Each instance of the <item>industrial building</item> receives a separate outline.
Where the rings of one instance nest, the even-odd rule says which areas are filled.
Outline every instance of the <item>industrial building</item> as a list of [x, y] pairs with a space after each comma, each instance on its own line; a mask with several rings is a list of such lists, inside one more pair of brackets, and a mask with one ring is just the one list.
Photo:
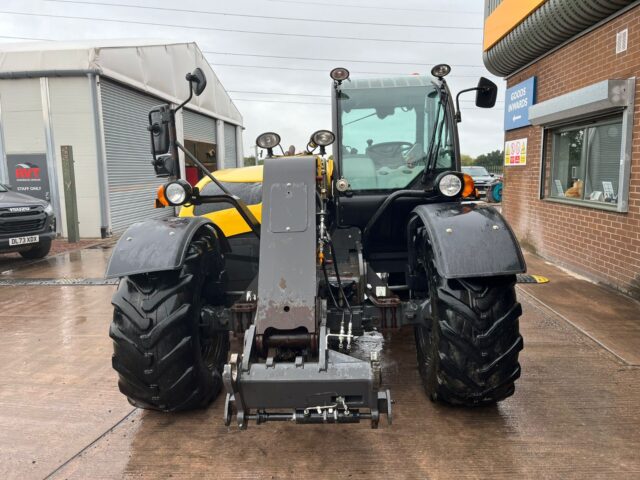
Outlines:
[[598, 282], [611, 286], [640, 299], [640, 126], [637, 116], [640, 99], [637, 89], [640, 72], [640, 5], [630, 0], [486, 0], [485, 5], [484, 40], [484, 62], [489, 71], [506, 79], [505, 118], [505, 183], [503, 211], [523, 245], [543, 257]]
[[[79, 230], [80, 237], [95, 238], [119, 233], [139, 219], [174, 215], [173, 209], [154, 209], [156, 191], [162, 180], [155, 177], [151, 162], [148, 126], [148, 110], [162, 103], [180, 104], [189, 95], [185, 74], [199, 67], [204, 70], [209, 84], [203, 94], [190, 102], [177, 118], [177, 137], [190, 151], [212, 169], [238, 166], [242, 161], [242, 117], [195, 43], [166, 44], [162, 41], [131, 40], [84, 43], [35, 42], [0, 46], [0, 182], [11, 185], [12, 189], [51, 201], [58, 218], [58, 233], [65, 237], [69, 228]], [[198, 178], [197, 170], [180, 158], [183, 177], [194, 183]]]

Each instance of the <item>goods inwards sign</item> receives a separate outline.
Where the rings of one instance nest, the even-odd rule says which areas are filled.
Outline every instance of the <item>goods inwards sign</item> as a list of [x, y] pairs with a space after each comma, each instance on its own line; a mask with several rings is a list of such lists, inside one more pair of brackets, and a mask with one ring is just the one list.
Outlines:
[[529, 107], [535, 103], [536, 77], [532, 77], [508, 89], [505, 96], [504, 127], [505, 131], [523, 127], [531, 124], [529, 120]]
[[526, 165], [527, 147], [527, 138], [514, 140], [505, 142], [504, 159], [504, 166], [521, 166]]

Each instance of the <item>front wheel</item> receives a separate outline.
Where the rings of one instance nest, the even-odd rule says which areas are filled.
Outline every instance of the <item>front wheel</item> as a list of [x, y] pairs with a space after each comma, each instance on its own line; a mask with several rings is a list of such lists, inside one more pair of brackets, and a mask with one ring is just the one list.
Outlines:
[[515, 288], [516, 279], [514, 275], [497, 277], [451, 280], [441, 278], [430, 261], [428, 283], [432, 309], [432, 317], [427, 326], [415, 326], [415, 335], [419, 368], [425, 390], [431, 399], [457, 405], [471, 406], [491, 404], [502, 400], [512, 395], [515, 389], [514, 382], [520, 375], [519, 352], [524, 346], [519, 331], [519, 317], [523, 311], [516, 299]]
[[229, 339], [227, 331], [208, 336], [200, 330], [199, 319], [203, 286], [211, 277], [222, 274], [221, 257], [214, 238], [206, 233], [194, 239], [189, 246], [184, 266], [180, 270], [136, 275], [122, 279], [112, 301], [114, 308], [113, 320], [110, 327], [110, 333], [114, 346], [112, 364], [119, 376], [118, 387], [133, 406], [164, 411], [180, 411], [207, 406], [222, 388], [221, 374], [229, 349]]

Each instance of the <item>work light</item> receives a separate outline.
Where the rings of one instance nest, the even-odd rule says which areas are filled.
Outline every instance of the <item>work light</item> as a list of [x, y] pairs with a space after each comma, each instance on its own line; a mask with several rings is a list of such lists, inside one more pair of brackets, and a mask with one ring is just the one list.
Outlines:
[[438, 78], [439, 79], [441, 79], [449, 74], [451, 70], [451, 67], [447, 64], [439, 64], [435, 66], [434, 66], [431, 71], [431, 75]]
[[188, 202], [191, 198], [193, 191], [192, 186], [187, 181], [180, 179], [163, 185], [158, 190], [158, 202], [164, 206], [179, 206]]
[[463, 183], [459, 176], [452, 173], [444, 173], [436, 180], [438, 189], [441, 194], [447, 197], [453, 197], [457, 195], [462, 191]]
[[271, 132], [265, 132], [258, 136], [256, 140], [256, 144], [260, 147], [266, 149], [272, 149], [280, 144], [281, 138], [277, 133]]
[[335, 140], [335, 135], [331, 131], [327, 130], [319, 130], [314, 132], [311, 137], [311, 141], [315, 144], [319, 146], [324, 147], [331, 145]]
[[340, 67], [338, 67], [333, 69], [330, 73], [330, 77], [335, 81], [339, 83], [343, 81], [348, 79], [350, 75], [350, 73], [346, 68]]

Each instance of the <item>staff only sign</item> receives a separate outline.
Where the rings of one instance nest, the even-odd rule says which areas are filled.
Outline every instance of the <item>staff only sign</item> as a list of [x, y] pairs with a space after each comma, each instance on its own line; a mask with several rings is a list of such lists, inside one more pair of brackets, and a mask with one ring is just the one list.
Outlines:
[[50, 194], [49, 181], [45, 154], [9, 154], [7, 157], [7, 166], [9, 170], [9, 176], [10, 184], [15, 191], [33, 196], [42, 200], [50, 201]]
[[536, 77], [532, 77], [506, 90], [504, 118], [504, 129], [507, 131], [531, 125], [529, 118], [529, 107], [535, 103], [536, 85]]

